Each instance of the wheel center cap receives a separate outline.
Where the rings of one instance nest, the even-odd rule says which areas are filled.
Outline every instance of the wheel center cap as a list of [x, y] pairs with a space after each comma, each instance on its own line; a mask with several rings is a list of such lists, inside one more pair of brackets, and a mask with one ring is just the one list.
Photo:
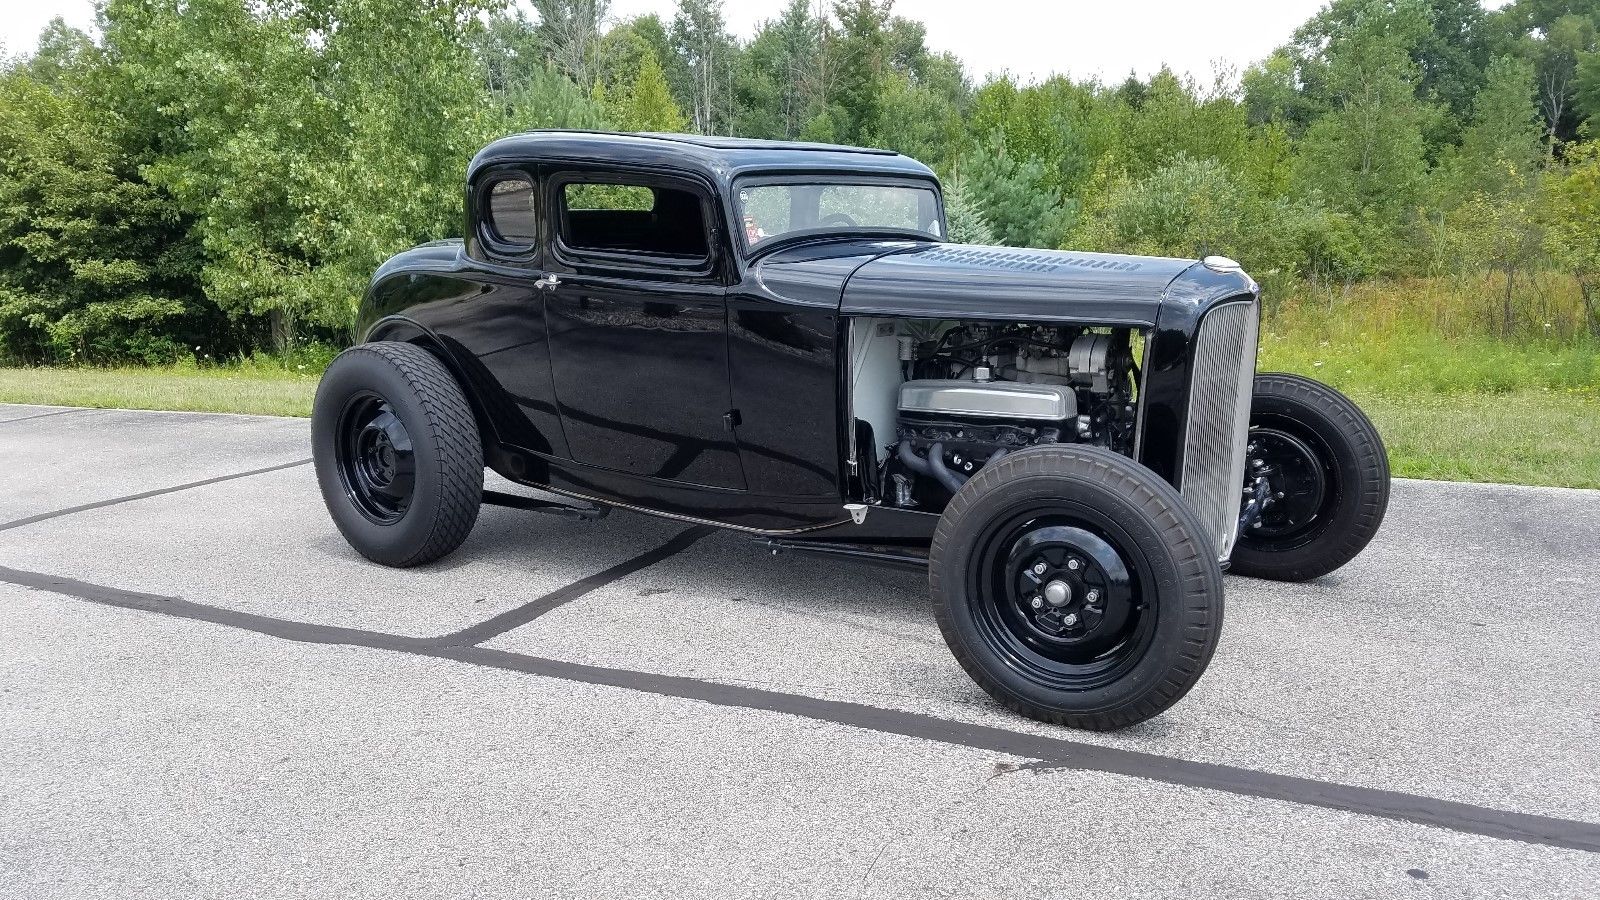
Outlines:
[[1070, 602], [1072, 596], [1071, 587], [1067, 582], [1060, 580], [1053, 580], [1044, 586], [1043, 593], [1047, 603], [1054, 607], [1061, 607]]

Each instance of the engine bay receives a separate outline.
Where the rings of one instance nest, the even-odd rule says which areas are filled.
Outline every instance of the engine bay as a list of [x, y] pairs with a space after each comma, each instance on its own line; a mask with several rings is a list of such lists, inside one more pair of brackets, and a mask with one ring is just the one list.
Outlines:
[[1144, 336], [1133, 329], [1028, 324], [892, 319], [855, 319], [851, 329], [852, 366], [851, 379], [857, 468], [866, 500], [902, 508], [939, 511], [962, 485], [986, 464], [1030, 446], [1058, 443], [1091, 443], [1131, 457], [1134, 451], [1140, 371], [1136, 361]]

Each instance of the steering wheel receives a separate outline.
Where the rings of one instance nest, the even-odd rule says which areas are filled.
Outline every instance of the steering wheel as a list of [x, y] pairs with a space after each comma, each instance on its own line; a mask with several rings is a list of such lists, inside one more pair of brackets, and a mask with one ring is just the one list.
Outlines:
[[836, 225], [841, 225], [852, 228], [859, 227], [858, 222], [850, 216], [844, 213], [835, 213], [827, 216], [820, 220], [818, 224], [821, 227]]

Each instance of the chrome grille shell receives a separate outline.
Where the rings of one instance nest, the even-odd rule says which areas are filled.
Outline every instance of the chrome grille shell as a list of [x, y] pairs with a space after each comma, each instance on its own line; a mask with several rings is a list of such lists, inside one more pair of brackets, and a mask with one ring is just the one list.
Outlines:
[[1195, 341], [1180, 483], [1180, 490], [1213, 540], [1219, 561], [1228, 560], [1237, 535], [1259, 327], [1259, 304], [1253, 299], [1222, 303], [1203, 315]]

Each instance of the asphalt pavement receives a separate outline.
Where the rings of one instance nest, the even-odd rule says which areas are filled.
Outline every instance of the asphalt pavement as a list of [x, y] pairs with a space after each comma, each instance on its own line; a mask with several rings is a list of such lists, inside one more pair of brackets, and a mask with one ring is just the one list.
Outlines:
[[391, 571], [358, 558], [332, 527], [315, 486], [304, 419], [0, 406], [0, 898], [399, 897], [1600, 898], [1600, 492], [1397, 480], [1385, 529], [1355, 563], [1311, 584], [1287, 585], [1229, 577], [1223, 643], [1198, 688], [1161, 718], [1106, 736], [1031, 723], [990, 702], [953, 662], [932, 621], [923, 574], [801, 554], [773, 555], [748, 537], [622, 512], [592, 523], [487, 506], [464, 548], [432, 567]]

